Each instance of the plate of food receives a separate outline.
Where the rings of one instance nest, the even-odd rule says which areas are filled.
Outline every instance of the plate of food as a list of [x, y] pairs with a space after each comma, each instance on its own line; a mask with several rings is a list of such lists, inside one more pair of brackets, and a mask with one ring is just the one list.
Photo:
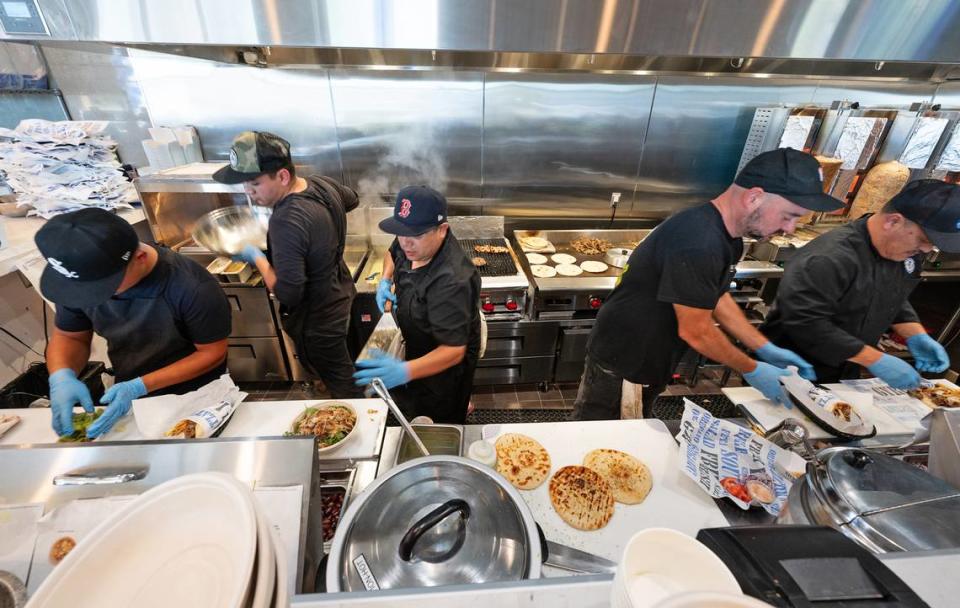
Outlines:
[[343, 402], [330, 401], [320, 403], [306, 407], [293, 421], [290, 430], [284, 435], [291, 436], [306, 436], [313, 435], [317, 437], [320, 453], [329, 452], [340, 448], [352, 437], [356, 435], [358, 419], [356, 411], [350, 404]]

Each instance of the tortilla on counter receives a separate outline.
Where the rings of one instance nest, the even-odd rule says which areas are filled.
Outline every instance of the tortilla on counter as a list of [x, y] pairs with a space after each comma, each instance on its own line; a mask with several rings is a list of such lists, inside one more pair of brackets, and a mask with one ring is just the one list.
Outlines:
[[507, 433], [498, 438], [495, 444], [497, 459], [497, 471], [507, 479], [511, 484], [519, 489], [531, 490], [541, 485], [549, 474], [551, 466], [551, 460], [548, 452], [539, 442], [525, 435], [513, 433]]
[[610, 449], [594, 449], [584, 457], [583, 465], [588, 468], [600, 474], [609, 485], [612, 495], [616, 501], [625, 504], [639, 504], [645, 500], [652, 488], [652, 476], [648, 467], [642, 462], [631, 455], [621, 451]]
[[574, 465], [562, 467], [554, 474], [549, 483], [549, 495], [553, 507], [564, 522], [575, 528], [586, 531], [597, 530], [607, 525], [614, 512], [614, 498], [609, 485], [600, 474], [586, 467]]
[[540, 278], [551, 278], [556, 276], [557, 272], [555, 268], [551, 266], [541, 265], [531, 265], [531, 272], [535, 277]]

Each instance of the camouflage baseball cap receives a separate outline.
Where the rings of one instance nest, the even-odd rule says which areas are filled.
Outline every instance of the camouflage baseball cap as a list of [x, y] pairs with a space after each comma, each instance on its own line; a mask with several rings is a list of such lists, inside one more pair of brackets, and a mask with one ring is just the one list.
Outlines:
[[229, 154], [230, 160], [229, 164], [216, 171], [213, 175], [214, 180], [227, 184], [236, 184], [252, 180], [265, 173], [276, 171], [291, 162], [289, 142], [274, 134], [266, 132], [244, 131], [234, 138]]

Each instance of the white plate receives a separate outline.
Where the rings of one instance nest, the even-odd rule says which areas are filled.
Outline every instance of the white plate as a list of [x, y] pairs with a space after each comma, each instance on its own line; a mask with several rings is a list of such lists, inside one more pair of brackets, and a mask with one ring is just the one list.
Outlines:
[[535, 277], [540, 278], [547, 278], [556, 277], [557, 271], [554, 267], [550, 266], [542, 265], [531, 265], [531, 272]]
[[561, 275], [570, 277], [577, 276], [583, 273], [583, 270], [578, 266], [574, 264], [558, 264], [556, 267], [556, 272]]
[[257, 545], [257, 521], [251, 491], [231, 476], [219, 473], [204, 473], [181, 477], [148, 490], [90, 532], [47, 578], [30, 600], [29, 606], [49, 608], [75, 608], [79, 606], [137, 606], [143, 608], [165, 606], [212, 608], [241, 606], [247, 599]]
[[270, 524], [261, 512], [257, 509], [257, 550], [255, 578], [251, 582], [253, 593], [250, 608], [270, 608], [273, 602], [276, 580], [276, 556]]
[[584, 271], [592, 273], [602, 273], [607, 271], [609, 267], [606, 263], [592, 260], [588, 260], [581, 263], [580, 268]]
[[[346, 436], [340, 441], [332, 445], [318, 448], [318, 453], [322, 454], [331, 452], [339, 449], [354, 437], [358, 435], [357, 430], [361, 423], [361, 420], [356, 410], [351, 404], [340, 401], [328, 401], [309, 405], [304, 408], [327, 409], [335, 406], [347, 408], [353, 413], [355, 420], [354, 426]], [[294, 432], [294, 426], [296, 422], [303, 414], [301, 413], [291, 422], [290, 431]]]
[[554, 263], [562, 265], [571, 265], [576, 263], [576, 258], [575, 256], [563, 253], [556, 253], [551, 256], [551, 259]]
[[538, 265], [542, 265], [549, 261], [547, 257], [541, 254], [537, 253], [525, 253], [526, 257], [530, 264]]

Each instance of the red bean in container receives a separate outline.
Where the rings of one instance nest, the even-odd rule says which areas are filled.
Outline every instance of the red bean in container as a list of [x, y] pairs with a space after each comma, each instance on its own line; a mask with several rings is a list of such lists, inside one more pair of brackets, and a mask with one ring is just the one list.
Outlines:
[[326, 542], [332, 540], [336, 528], [339, 521], [342, 508], [343, 507], [344, 491], [339, 489], [332, 489], [321, 491], [322, 508], [323, 541]]

